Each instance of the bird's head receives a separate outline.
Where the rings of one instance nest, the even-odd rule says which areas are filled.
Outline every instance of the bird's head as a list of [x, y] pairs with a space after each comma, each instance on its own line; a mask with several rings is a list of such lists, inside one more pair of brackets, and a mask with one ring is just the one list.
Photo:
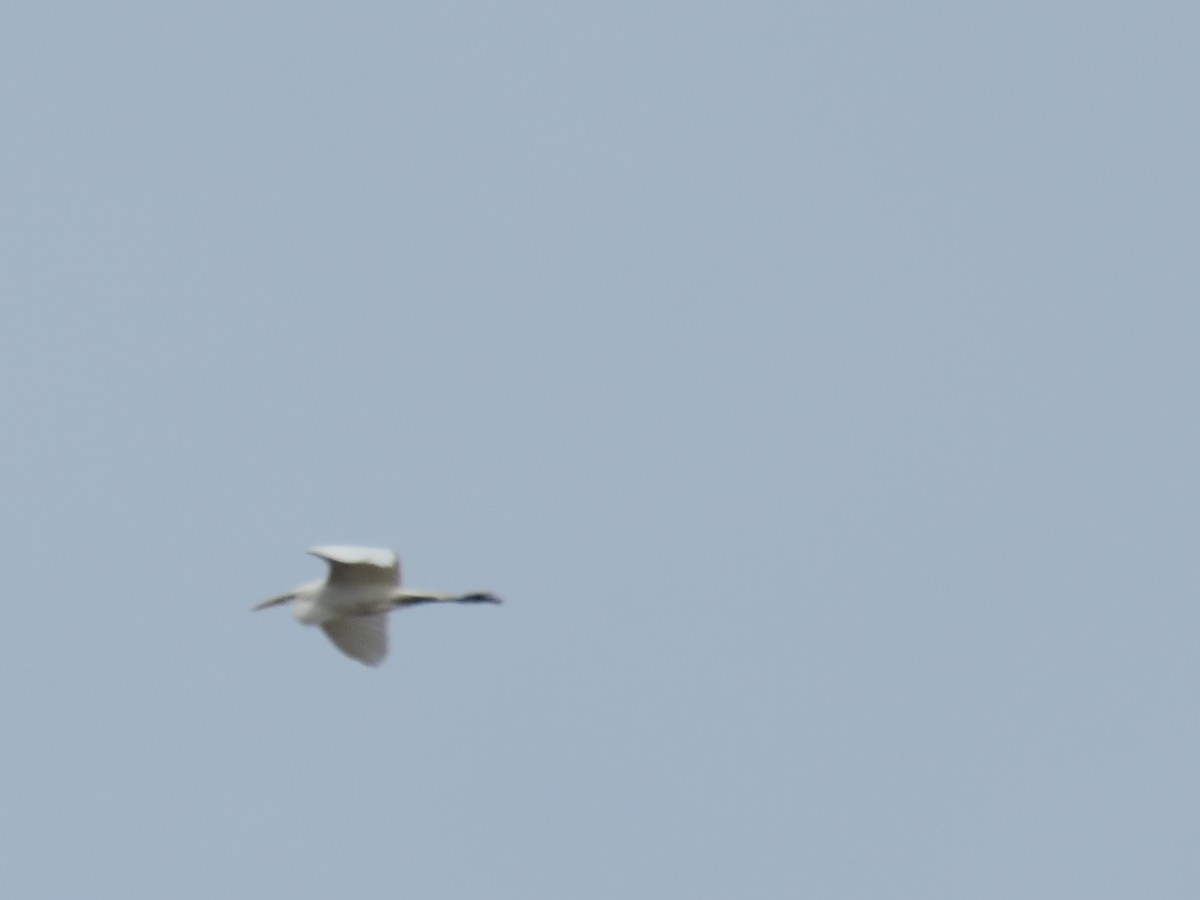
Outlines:
[[261, 610], [270, 607], [286, 603], [295, 599], [296, 595], [294, 592], [269, 599], [260, 603], [253, 607], [253, 611]]

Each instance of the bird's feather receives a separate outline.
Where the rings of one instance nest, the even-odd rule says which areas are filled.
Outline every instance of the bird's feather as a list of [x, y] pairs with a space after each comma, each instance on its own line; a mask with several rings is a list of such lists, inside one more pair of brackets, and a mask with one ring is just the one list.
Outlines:
[[321, 626], [333, 643], [346, 655], [370, 666], [378, 666], [387, 655], [388, 645], [387, 614], [371, 615], [342, 618], [325, 622]]
[[330, 567], [328, 583], [332, 585], [364, 585], [369, 584], [398, 585], [400, 581], [400, 570], [398, 557], [391, 551], [386, 549], [344, 546], [322, 546], [312, 548], [307, 552], [328, 562]]

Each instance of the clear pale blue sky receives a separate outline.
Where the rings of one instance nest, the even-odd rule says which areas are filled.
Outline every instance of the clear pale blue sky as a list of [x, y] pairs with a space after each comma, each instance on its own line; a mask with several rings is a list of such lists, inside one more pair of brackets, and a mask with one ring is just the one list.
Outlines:
[[[1, 526], [6, 599], [0, 639], [0, 886], [22, 900], [397, 897], [460, 900], [1195, 898], [1200, 891], [1198, 459], [1199, 9], [1194, 3], [440, 3], [417, 8], [383, 2], [17, 3], [0, 8], [0, 263]], [[413, 609], [396, 618], [391, 659], [378, 671], [355, 665], [284, 613], [249, 614], [251, 604], [322, 572], [301, 550], [319, 542], [396, 547], [413, 587], [497, 590], [505, 607]]]

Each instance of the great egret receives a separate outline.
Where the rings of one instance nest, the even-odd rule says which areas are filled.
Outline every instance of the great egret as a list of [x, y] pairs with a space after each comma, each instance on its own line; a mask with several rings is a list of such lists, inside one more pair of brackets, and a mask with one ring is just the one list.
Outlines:
[[457, 595], [407, 590], [400, 588], [400, 569], [397, 555], [386, 549], [344, 546], [311, 547], [307, 552], [328, 562], [330, 571], [325, 579], [306, 584], [256, 605], [257, 610], [293, 601], [293, 614], [301, 623], [320, 626], [336, 646], [345, 654], [369, 666], [379, 665], [386, 656], [388, 647], [387, 616], [392, 609], [429, 602], [478, 602], [501, 603], [493, 594], [480, 592]]

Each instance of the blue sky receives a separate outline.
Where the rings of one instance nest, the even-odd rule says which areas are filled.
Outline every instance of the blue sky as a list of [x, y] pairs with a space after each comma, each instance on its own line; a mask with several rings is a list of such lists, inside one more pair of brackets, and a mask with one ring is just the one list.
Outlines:
[[[1197, 499], [1197, 146], [1195, 8], [1185, 3], [1116, 4], [454, 3], [417, 10], [381, 3], [66, 4], [8, 3], [0, 14], [0, 237], [0, 390], [6, 422], [0, 501], [8, 600], [0, 644], [0, 705], [5, 719], [0, 881], [21, 898], [641, 898], [1057, 898], [1197, 895]], [[379, 671], [357, 666], [281, 612], [250, 615], [252, 604], [322, 572], [304, 548], [332, 542], [395, 547], [411, 587], [496, 590], [504, 607], [416, 608], [394, 617], [392, 656]]]

